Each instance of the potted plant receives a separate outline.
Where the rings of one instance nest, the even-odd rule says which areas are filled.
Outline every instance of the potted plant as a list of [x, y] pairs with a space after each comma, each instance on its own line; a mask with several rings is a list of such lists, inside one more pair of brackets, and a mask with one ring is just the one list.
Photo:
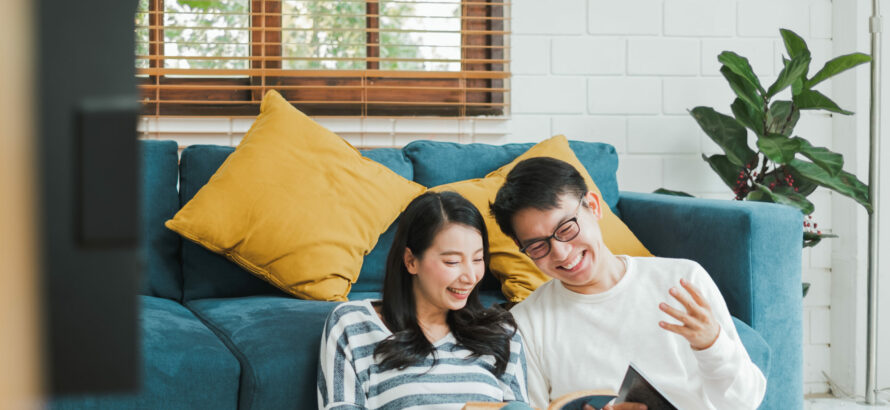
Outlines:
[[[844, 115], [854, 114], [843, 109], [825, 95], [812, 87], [842, 72], [871, 60], [870, 55], [855, 53], [840, 56], [828, 61], [813, 77], [809, 76], [811, 54], [804, 40], [791, 30], [780, 29], [788, 56], [783, 59], [784, 67], [773, 84], [766, 89], [753, 71], [747, 59], [731, 51], [724, 51], [717, 57], [722, 66], [720, 71], [737, 97], [730, 106], [732, 116], [723, 114], [710, 107], [696, 106], [690, 112], [701, 128], [725, 153], [702, 157], [735, 194], [734, 199], [780, 203], [796, 207], [805, 215], [803, 247], [816, 246], [823, 238], [837, 236], [821, 232], [810, 216], [816, 207], [806, 198], [820, 186], [851, 198], [871, 212], [867, 186], [854, 175], [843, 170], [843, 156], [826, 148], [813, 146], [806, 138], [794, 134], [794, 128], [800, 117], [801, 110], [822, 110]], [[791, 100], [773, 100], [777, 95], [790, 87]], [[748, 130], [756, 137], [756, 147], [752, 148], [748, 143]], [[678, 195], [689, 195], [682, 192], [660, 189], [655, 192]]]

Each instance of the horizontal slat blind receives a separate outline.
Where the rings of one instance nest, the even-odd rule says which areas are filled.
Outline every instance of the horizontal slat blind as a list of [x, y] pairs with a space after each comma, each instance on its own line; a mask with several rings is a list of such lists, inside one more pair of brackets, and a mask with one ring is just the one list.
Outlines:
[[145, 116], [256, 115], [263, 93], [272, 88], [309, 115], [389, 116], [414, 115], [456, 116], [503, 115], [507, 112], [509, 67], [505, 42], [508, 4], [500, 1], [420, 0], [368, 0], [141, 0], [136, 19], [136, 70]]

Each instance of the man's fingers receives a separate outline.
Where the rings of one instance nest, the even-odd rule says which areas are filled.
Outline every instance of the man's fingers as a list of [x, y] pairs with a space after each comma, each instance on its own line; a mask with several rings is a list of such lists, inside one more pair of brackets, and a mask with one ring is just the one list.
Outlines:
[[689, 297], [678, 289], [672, 287], [668, 292], [685, 307], [687, 311], [690, 315], [695, 316], [699, 314], [702, 308], [698, 305], [693, 302]]
[[665, 303], [661, 303], [659, 306], [660, 309], [669, 315], [686, 325], [691, 325], [692, 321], [689, 315], [684, 312], [674, 308], [669, 305]]
[[691, 333], [690, 329], [684, 326], [677, 325], [668, 323], [660, 320], [659, 325], [664, 329], [680, 335], [688, 339]]
[[707, 303], [694, 286], [690, 283], [684, 279], [680, 279], [680, 283], [687, 291], [692, 297], [696, 304], [706, 309], [710, 309]]

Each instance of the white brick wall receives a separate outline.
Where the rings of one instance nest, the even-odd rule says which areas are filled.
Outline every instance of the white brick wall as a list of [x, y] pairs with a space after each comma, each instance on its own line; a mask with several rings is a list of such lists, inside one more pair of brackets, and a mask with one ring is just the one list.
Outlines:
[[[564, 134], [573, 139], [608, 142], [618, 149], [620, 163], [618, 178], [621, 189], [646, 192], [661, 187], [686, 191], [707, 198], [730, 198], [732, 194], [701, 159], [701, 153], [720, 152], [687, 114], [687, 110], [703, 104], [728, 114], [733, 95], [718, 72], [717, 53], [728, 49], [747, 57], [767, 87], [782, 68], [780, 53], [785, 52], [777, 30], [781, 27], [793, 29], [807, 40], [813, 51], [812, 75], [832, 55], [832, 5], [830, 0], [592, 0], [520, 1], [511, 3], [511, 115], [508, 119], [486, 118], [463, 120], [418, 119], [321, 119], [322, 123], [357, 145], [373, 146], [400, 145], [418, 137], [457, 142], [535, 142], [554, 134]], [[820, 393], [829, 391], [822, 372], [831, 373], [831, 301], [832, 239], [804, 252], [802, 277], [813, 284], [804, 304], [805, 393]], [[244, 119], [202, 121], [197, 123], [144, 121], [139, 125], [147, 138], [175, 138], [184, 143], [237, 143], [251, 122]], [[805, 113], [796, 132], [819, 146], [832, 146], [832, 117], [822, 114]], [[817, 206], [816, 216], [822, 230], [831, 230], [831, 194], [824, 192], [810, 196]], [[830, 83], [819, 87], [831, 96]]]

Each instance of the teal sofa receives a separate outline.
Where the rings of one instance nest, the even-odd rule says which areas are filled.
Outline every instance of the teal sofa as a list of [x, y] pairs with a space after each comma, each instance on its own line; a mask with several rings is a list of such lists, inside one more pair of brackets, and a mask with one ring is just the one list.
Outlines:
[[[178, 156], [175, 141], [142, 141], [143, 181], [142, 221], [144, 266], [140, 296], [141, 314], [142, 390], [129, 394], [51, 398], [50, 409], [308, 409], [316, 407], [317, 358], [323, 321], [337, 303], [294, 299], [232, 263], [168, 230], [162, 225], [205, 184], [234, 148], [208, 145], [189, 146]], [[801, 247], [802, 215], [794, 209], [774, 204], [684, 198], [618, 191], [616, 176], [618, 157], [611, 145], [572, 141], [570, 145], [597, 183], [606, 202], [655, 255], [694, 259], [707, 269], [721, 289], [749, 354], [768, 378], [768, 390], [761, 409], [802, 408]], [[526, 151], [532, 144], [486, 145], [415, 141], [402, 148], [366, 150], [363, 154], [405, 177], [428, 187], [483, 176]], [[380, 298], [385, 258], [398, 220], [381, 237], [372, 252], [365, 257], [360, 275], [350, 294], [350, 299]], [[481, 283], [485, 304], [505, 301], [495, 280], [487, 278]]]

